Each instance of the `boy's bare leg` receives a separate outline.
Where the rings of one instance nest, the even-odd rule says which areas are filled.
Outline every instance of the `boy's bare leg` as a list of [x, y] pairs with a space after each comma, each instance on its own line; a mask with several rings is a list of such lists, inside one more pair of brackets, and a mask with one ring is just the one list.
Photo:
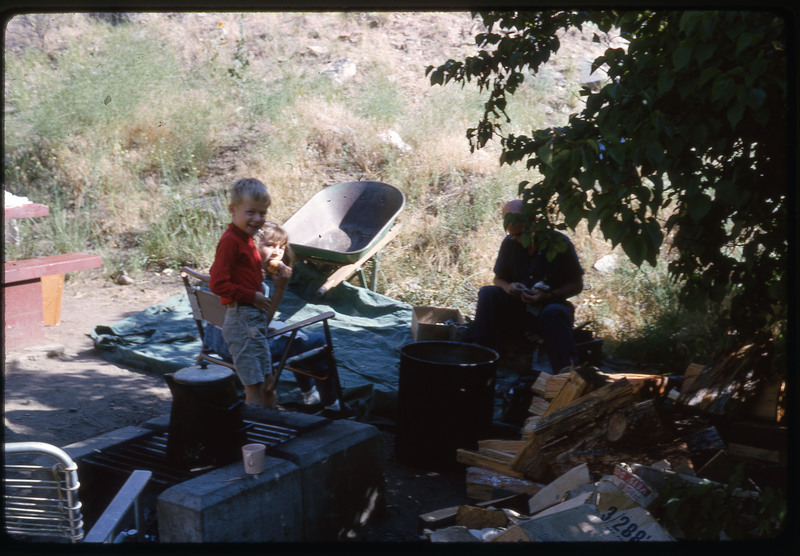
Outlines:
[[277, 397], [275, 389], [275, 376], [272, 374], [266, 376], [263, 385], [263, 405], [266, 407], [273, 408], [277, 407]]
[[245, 404], [263, 406], [264, 405], [264, 383], [263, 382], [244, 386], [245, 394]]
[[277, 407], [277, 397], [274, 386], [274, 375], [268, 375], [263, 382], [244, 386], [245, 392], [245, 404], [250, 405], [257, 405], [272, 408]]

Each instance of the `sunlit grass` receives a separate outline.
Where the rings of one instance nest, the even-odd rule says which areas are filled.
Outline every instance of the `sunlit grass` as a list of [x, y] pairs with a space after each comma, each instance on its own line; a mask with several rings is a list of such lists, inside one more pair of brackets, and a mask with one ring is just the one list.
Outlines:
[[[403, 231], [381, 253], [378, 291], [411, 304], [454, 307], [471, 316], [478, 289], [491, 281], [493, 264], [503, 233], [499, 210], [504, 202], [517, 196], [517, 183], [537, 177], [520, 166], [499, 166], [497, 143], [471, 153], [465, 131], [479, 119], [485, 97], [475, 87], [429, 86], [423, 66], [444, 61], [434, 48], [425, 63], [397, 76], [398, 53], [405, 46], [392, 41], [383, 27], [413, 14], [228, 14], [141, 14], [128, 24], [111, 26], [79, 14], [38, 19], [40, 40], [22, 51], [6, 52], [5, 188], [52, 206], [52, 217], [20, 223], [24, 242], [7, 248], [6, 258], [24, 258], [80, 250], [101, 253], [108, 274], [187, 265], [210, 266], [218, 238], [227, 223], [227, 190], [237, 177], [254, 176], [267, 183], [273, 198], [268, 218], [282, 223], [325, 185], [361, 179], [389, 182], [405, 192], [408, 204], [399, 218]], [[615, 354], [633, 359], [670, 360], [678, 367], [706, 350], [714, 323], [685, 315], [676, 304], [678, 285], [668, 280], [664, 266], [637, 269], [625, 263], [604, 275], [590, 268], [611, 246], [583, 226], [571, 234], [587, 274], [587, 290], [575, 299], [579, 321], [592, 320]], [[575, 66], [570, 58], [556, 59], [530, 79], [510, 101], [514, 129], [526, 133], [536, 127], [558, 125], [578, 106]], [[330, 69], [345, 59], [358, 69], [345, 79]], [[386, 140], [389, 131], [401, 139], [402, 145]], [[419, 14], [427, 21], [436, 21], [436, 14]]]

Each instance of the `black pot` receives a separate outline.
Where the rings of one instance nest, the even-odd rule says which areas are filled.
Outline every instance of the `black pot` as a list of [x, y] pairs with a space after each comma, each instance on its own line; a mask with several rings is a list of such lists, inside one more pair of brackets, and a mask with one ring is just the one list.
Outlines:
[[230, 369], [217, 365], [210, 365], [204, 369], [197, 366], [185, 368], [173, 374], [166, 374], [165, 379], [173, 397], [167, 443], [167, 457], [170, 464], [188, 470], [231, 463], [241, 457], [241, 446], [247, 443], [246, 431], [241, 413], [243, 403], [238, 397], [234, 373]]

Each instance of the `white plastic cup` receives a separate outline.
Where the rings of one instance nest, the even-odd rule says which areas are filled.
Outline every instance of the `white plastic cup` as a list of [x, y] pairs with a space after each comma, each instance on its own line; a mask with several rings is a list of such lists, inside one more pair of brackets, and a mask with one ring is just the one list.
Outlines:
[[264, 444], [256, 443], [244, 445], [242, 448], [242, 454], [245, 473], [253, 475], [264, 472], [264, 462], [266, 446]]

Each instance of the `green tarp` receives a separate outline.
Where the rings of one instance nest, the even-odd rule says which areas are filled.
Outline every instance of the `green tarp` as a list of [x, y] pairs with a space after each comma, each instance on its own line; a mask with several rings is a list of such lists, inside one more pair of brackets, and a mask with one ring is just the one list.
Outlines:
[[[411, 334], [411, 306], [380, 294], [344, 283], [320, 296], [315, 294], [325, 278], [310, 267], [299, 263], [296, 267], [292, 283], [281, 304], [276, 318], [289, 324], [329, 310], [335, 312], [335, 317], [329, 321], [337, 365], [346, 400], [367, 404], [373, 415], [393, 418], [398, 382], [399, 354], [396, 348], [413, 341]], [[96, 350], [106, 360], [150, 373], [165, 374], [193, 365], [201, 346], [197, 329], [186, 294], [181, 293], [114, 324], [97, 326], [92, 334]], [[291, 372], [283, 372], [278, 391], [280, 403], [299, 401], [299, 392]], [[322, 325], [314, 325], [307, 330], [322, 333]]]

